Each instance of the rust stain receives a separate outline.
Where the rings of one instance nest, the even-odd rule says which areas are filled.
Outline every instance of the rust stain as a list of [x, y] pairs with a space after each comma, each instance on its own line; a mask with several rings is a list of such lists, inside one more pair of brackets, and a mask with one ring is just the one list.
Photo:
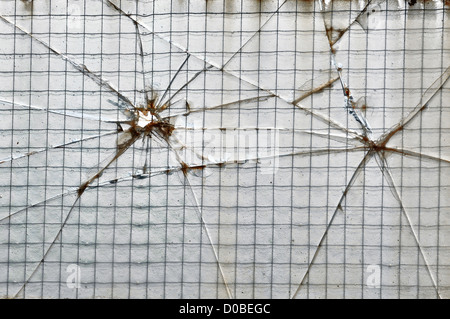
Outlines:
[[77, 193], [79, 198], [80, 196], [81, 198], [81, 196], [84, 192], [88, 186], [89, 185], [88, 181], [84, 183], [78, 188]]
[[334, 54], [334, 50], [333, 47], [340, 38], [347, 32], [348, 28], [348, 27], [344, 29], [336, 29], [332, 27], [327, 27], [326, 29], [326, 33], [331, 49], [333, 52]]
[[[132, 129], [136, 132], [129, 132], [135, 134], [152, 137], [152, 134], [156, 134], [163, 139], [167, 141], [172, 134], [175, 129], [174, 125], [170, 123], [169, 119], [165, 119], [161, 118], [160, 113], [167, 109], [170, 105], [168, 102], [160, 106], [157, 103], [157, 98], [155, 94], [151, 99], [149, 99], [146, 106], [136, 106], [135, 109], [138, 113], [134, 117], [128, 124], [130, 125], [130, 129]], [[143, 127], [139, 126], [139, 113], [145, 116], [152, 116], [152, 120], [147, 124]]]
[[175, 129], [174, 125], [168, 122], [164, 121], [160, 121], [160, 122], [153, 123], [153, 122], [148, 124], [144, 129], [148, 132], [154, 132], [156, 133], [164, 139], [167, 140], [172, 134]]
[[[145, 106], [135, 106], [130, 119], [127, 123], [130, 127], [124, 131], [121, 125], [118, 123], [118, 131], [130, 136], [122, 143], [118, 143], [116, 153], [112, 159], [94, 175], [92, 176], [78, 188], [78, 198], [82, 195], [90, 184], [97, 179], [100, 178], [104, 171], [122, 155], [138, 140], [146, 137], [150, 138], [155, 135], [168, 142], [169, 139], [175, 129], [174, 125], [167, 119], [162, 119], [159, 113], [168, 108], [170, 106], [169, 102], [160, 106], [157, 103], [157, 98], [155, 95], [150, 99], [148, 100]], [[152, 116], [148, 123], [144, 126], [139, 125], [140, 115], [146, 116]], [[133, 178], [141, 179], [147, 177], [143, 175], [133, 175]], [[143, 170], [145, 175], [147, 170], [147, 166], [144, 166]], [[110, 183], [115, 183], [119, 180], [114, 180]], [[189, 168], [190, 169], [199, 169], [199, 167]]]
[[331, 79], [327, 82], [307, 92], [298, 98], [293, 102], [294, 105], [299, 103], [299, 102], [313, 94], [318, 93], [322, 91], [333, 84], [335, 82], [341, 78], [338, 76], [336, 77]]
[[192, 166], [187, 165], [185, 162], [181, 162], [181, 170], [186, 177], [188, 173], [188, 172], [192, 170], [204, 170], [206, 167], [206, 165], [202, 165]]

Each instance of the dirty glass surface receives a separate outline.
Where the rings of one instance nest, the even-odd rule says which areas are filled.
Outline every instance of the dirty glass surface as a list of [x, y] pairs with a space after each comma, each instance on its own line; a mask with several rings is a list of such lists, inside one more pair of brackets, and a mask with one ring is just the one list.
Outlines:
[[217, 1], [109, 0], [1, 0], [0, 11], [0, 296], [7, 298], [450, 298], [450, 191], [450, 121], [450, 50], [448, 1], [314, 0]]

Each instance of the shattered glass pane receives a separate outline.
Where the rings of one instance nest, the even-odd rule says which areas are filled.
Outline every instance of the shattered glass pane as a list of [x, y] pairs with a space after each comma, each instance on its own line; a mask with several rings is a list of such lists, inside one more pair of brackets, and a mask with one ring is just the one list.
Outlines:
[[449, 199], [450, 153], [449, 100], [450, 59], [448, 1], [316, 0], [214, 1], [112, 0], [36, 1], [0, 1], [0, 117], [0, 297], [11, 298], [450, 298]]

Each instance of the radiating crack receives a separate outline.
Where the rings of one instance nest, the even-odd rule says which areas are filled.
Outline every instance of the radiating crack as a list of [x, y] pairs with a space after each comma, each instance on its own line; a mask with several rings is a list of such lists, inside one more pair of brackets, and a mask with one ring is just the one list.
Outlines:
[[35, 36], [34, 36], [18, 26], [11, 21], [4, 17], [5, 16], [0, 15], [0, 19], [27, 35], [34, 41], [38, 42], [46, 48], [53, 54], [60, 57], [63, 60], [69, 63], [72, 67], [92, 80], [101, 87], [106, 89], [111, 92], [115, 94], [121, 102], [130, 107], [134, 107], [134, 104], [125, 96], [121, 93], [115, 88], [107, 81], [96, 74], [87, 68], [87, 66], [78, 63], [74, 61], [64, 54], [49, 46], [46, 42]]
[[295, 105], [299, 103], [306, 98], [316, 93], [318, 93], [322, 91], [326, 88], [330, 87], [335, 82], [341, 78], [341, 76], [337, 76], [339, 77], [335, 77], [324, 83], [316, 87], [310, 87], [310, 88], [306, 90], [306, 92], [292, 102]]
[[378, 140], [378, 144], [385, 146], [395, 134], [402, 130], [409, 123], [422, 112], [427, 108], [430, 101], [440, 90], [447, 81], [450, 76], [450, 65], [441, 75], [437, 80], [435, 80], [422, 96], [420, 101], [412, 111], [408, 113], [405, 117], [400, 120], [399, 123], [394, 126], [382, 135]]
[[384, 156], [377, 152], [375, 158], [381, 171], [383, 175], [387, 180], [391, 191], [398, 203], [408, 223], [408, 225], [413, 235], [418, 248], [425, 264], [428, 273], [432, 282], [434, 288], [439, 299], [442, 299], [437, 283], [436, 279], [431, 269], [430, 264], [426, 255], [411, 221], [411, 219], [407, 211], [404, 206], [403, 202], [395, 184], [387, 162]]
[[148, 32], [178, 49], [187, 54], [194, 57], [199, 60], [220, 71], [236, 78], [239, 80], [251, 85], [258, 89], [263, 91], [271, 95], [280, 99], [289, 104], [292, 104], [321, 121], [347, 133], [351, 135], [359, 135], [359, 133], [353, 131], [348, 129], [324, 115], [300, 105], [294, 101], [289, 101], [279, 95], [272, 90], [266, 89], [261, 88], [259, 85], [241, 77], [233, 72], [227, 70], [222, 66], [218, 65], [211, 61], [209, 61], [204, 57], [194, 54], [187, 49], [177, 44], [170, 40], [163, 37], [156, 32], [153, 31], [147, 26], [142, 22], [132, 17], [131, 14], [128, 14], [119, 7], [109, 0], [105, 0], [109, 5], [120, 13], [141, 26], [147, 30]]
[[342, 195], [338, 203], [327, 224], [326, 228], [321, 237], [314, 252], [313, 253], [311, 258], [308, 262], [307, 270], [303, 274], [301, 280], [291, 298], [292, 299], [296, 298], [301, 289], [304, 284], [307, 277], [311, 269], [326, 238], [335, 218], [340, 210], [342, 210], [342, 205], [348, 194], [350, 190], [360, 173], [363, 169], [368, 161], [374, 156], [374, 151], [369, 151], [365, 153], [363, 158], [352, 175], [344, 190]]
[[32, 105], [28, 105], [16, 102], [8, 101], [0, 98], [0, 103], [9, 105], [13, 107], [18, 107], [31, 110], [40, 111], [67, 117], [93, 121], [100, 122], [109, 123], [113, 123], [117, 124], [122, 123], [125, 121], [120, 121], [112, 119], [108, 119], [87, 114], [72, 111], [62, 110], [57, 110], [36, 106]]
[[[355, 23], [359, 24], [365, 31], [368, 28], [367, 23], [367, 19], [366, 15], [369, 13], [368, 10], [371, 4], [376, 1], [372, 0], [368, 0], [364, 8], [359, 13], [355, 19], [345, 28], [340, 30], [334, 30], [333, 25], [327, 25], [324, 17], [325, 13], [325, 0], [320, 0], [319, 2], [321, 11], [324, 18], [326, 32], [331, 50], [334, 52], [334, 46], [348, 31]], [[336, 37], [332, 37], [336, 32], [338, 33]]]
[[[364, 168], [369, 159], [373, 157], [380, 158], [379, 152], [383, 151], [400, 152], [400, 150], [395, 148], [387, 148], [386, 145], [393, 136], [400, 131], [413, 119], [421, 112], [425, 110], [430, 100], [437, 94], [448, 79], [450, 75], [450, 66], [443, 73], [423, 94], [419, 103], [409, 114], [400, 120], [400, 122], [385, 133], [376, 141], [372, 141], [370, 136], [371, 130], [366, 120], [356, 114], [351, 105], [352, 101], [350, 90], [342, 78], [342, 67], [333, 60], [333, 62], [339, 75], [339, 79], [344, 93], [346, 107], [349, 112], [361, 126], [364, 132], [364, 140], [370, 149], [356, 169], [346, 187], [340, 200], [337, 205], [317, 246], [297, 289], [292, 296], [292, 299], [296, 297], [305, 281], [333, 222], [338, 211], [342, 209], [342, 203], [351, 187], [360, 170]], [[389, 175], [388, 181], [392, 183], [395, 194], [394, 195], [401, 205], [412, 231], [423, 258], [437, 294], [441, 297], [439, 293], [437, 285], [417, 236], [412, 226], [409, 216], [404, 208], [391, 176]], [[342, 36], [358, 19], [362, 13], [366, 11], [371, 2], [370, 0], [364, 9], [347, 29], [345, 29], [336, 41], [332, 41], [328, 34], [331, 53], [334, 59], [335, 53], [333, 46]], [[414, 156], [421, 155], [414, 152], [405, 151], [404, 155], [410, 155]], [[323, 0], [321, 0], [321, 10], [323, 13]], [[386, 171], [380, 167], [382, 174], [386, 174]], [[436, 158], [429, 156], [423, 157], [436, 160]], [[323, 16], [325, 27], [327, 30], [324, 14]], [[367, 139], [365, 135], [369, 134]], [[442, 161], [442, 159], [437, 160]]]
[[447, 159], [434, 156], [409, 150], [407, 149], [403, 149], [392, 147], [384, 147], [383, 151], [395, 153], [400, 155], [407, 156], [415, 157], [421, 159], [427, 159], [439, 162], [450, 164], [450, 159]]
[[11, 157], [4, 159], [0, 159], [0, 164], [2, 164], [6, 162], [10, 162], [27, 157], [28, 157], [48, 151], [52, 149], [57, 149], [64, 148], [68, 146], [95, 139], [99, 138], [113, 135], [117, 135], [117, 131], [115, 130], [116, 131], [112, 131], [97, 135], [90, 136], [82, 138], [83, 139], [78, 139], [56, 145], [51, 146], [46, 148], [42, 148], [37, 150], [31, 151], [27, 153], [17, 154]]

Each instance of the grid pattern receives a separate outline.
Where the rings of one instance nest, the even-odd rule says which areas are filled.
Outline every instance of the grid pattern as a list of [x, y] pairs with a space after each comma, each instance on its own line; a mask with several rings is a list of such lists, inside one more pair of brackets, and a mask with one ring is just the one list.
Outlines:
[[269, 0], [265, 1], [83, 0], [5, 0], [0, 3], [0, 231], [0, 296], [11, 298], [450, 298], [450, 213], [449, 190], [450, 162], [449, 89], [450, 61], [448, 1], [331, 1]]

